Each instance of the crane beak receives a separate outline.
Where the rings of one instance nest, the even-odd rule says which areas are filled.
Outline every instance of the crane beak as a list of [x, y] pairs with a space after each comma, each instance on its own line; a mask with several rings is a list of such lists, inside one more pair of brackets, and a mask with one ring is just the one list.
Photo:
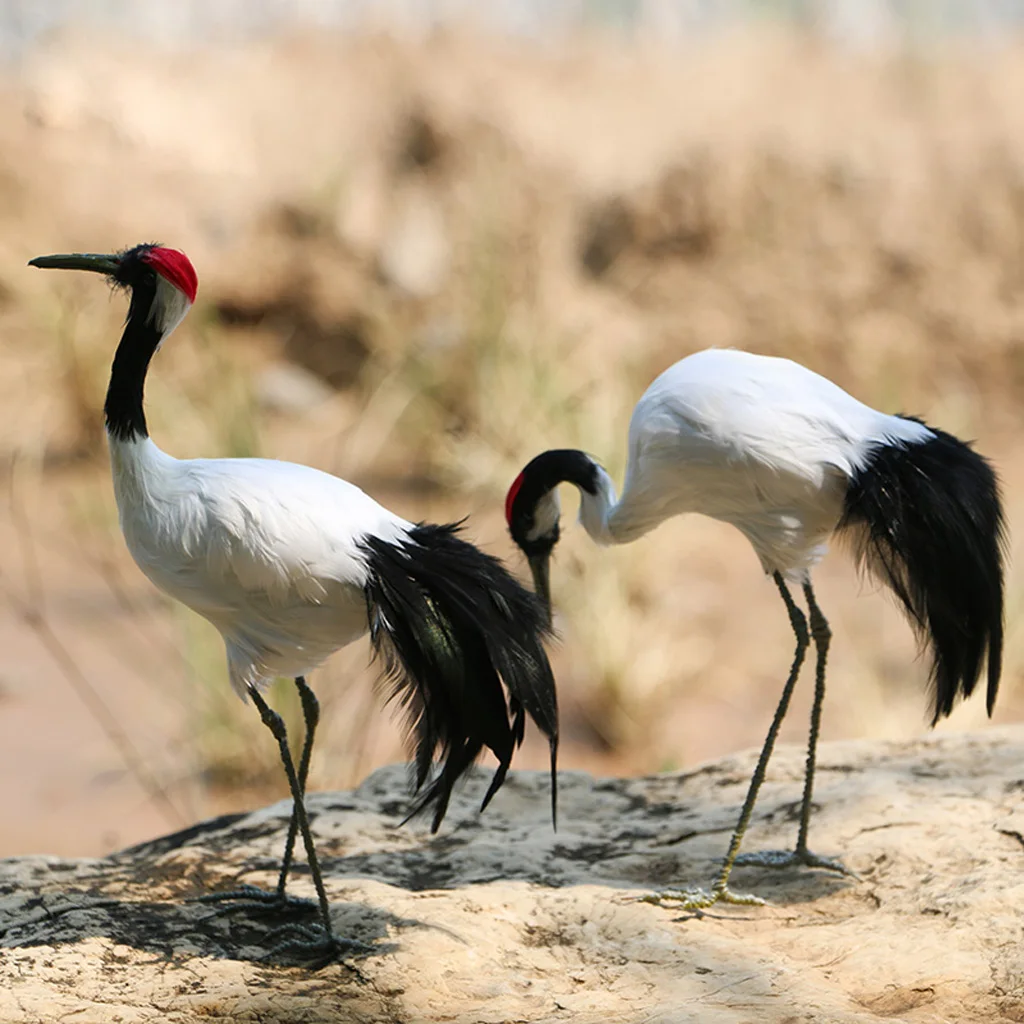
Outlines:
[[548, 624], [550, 625], [552, 617], [549, 573], [550, 553], [541, 554], [528, 556], [528, 562], [533, 579], [535, 593], [542, 603], [547, 615]]
[[28, 265], [45, 269], [61, 269], [84, 270], [109, 275], [116, 273], [120, 265], [120, 259], [117, 255], [109, 254], [86, 254], [64, 254], [40, 256], [30, 260]]

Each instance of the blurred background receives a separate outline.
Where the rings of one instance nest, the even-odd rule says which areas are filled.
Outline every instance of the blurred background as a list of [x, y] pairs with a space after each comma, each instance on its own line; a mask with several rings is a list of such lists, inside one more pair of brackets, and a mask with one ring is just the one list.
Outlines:
[[[349, 478], [410, 520], [469, 517], [468, 536], [527, 576], [507, 537], [501, 509], [506, 488], [526, 460], [546, 447], [582, 446], [622, 479], [629, 411], [651, 378], [680, 357], [713, 344], [795, 357], [882, 410], [911, 412], [977, 443], [1001, 470], [1011, 525], [1024, 523], [1024, 54], [1021, 0], [596, 0], [463, 2], [320, 0], [1, 0], [0, 30], [0, 853], [99, 854], [225, 810], [249, 808], [286, 795], [275, 747], [255, 714], [229, 690], [221, 641], [210, 626], [161, 597], [133, 566], [118, 531], [102, 428], [102, 395], [126, 303], [90, 276], [34, 273], [24, 265], [35, 254], [163, 241], [190, 253], [202, 281], [195, 310], [155, 362], [148, 389], [151, 434], [173, 455], [263, 455], [307, 462]], [[574, 527], [576, 496], [566, 493], [566, 531], [554, 568], [564, 767], [619, 774], [678, 768], [761, 742], [792, 654], [791, 632], [774, 590], [740, 533], [698, 517], [676, 520], [622, 550], [600, 550]], [[900, 613], [837, 552], [817, 572], [818, 595], [834, 630], [825, 737], [907, 737], [926, 730], [926, 671]], [[380, 704], [365, 640], [343, 651], [312, 678], [326, 712], [311, 771], [313, 788], [350, 788], [376, 766], [403, 758], [401, 731]], [[1021, 571], [1010, 561], [1006, 668], [996, 722], [1024, 717]], [[782, 731], [784, 741], [804, 742], [810, 673]], [[971, 701], [941, 728], [983, 727], [983, 703]], [[532, 735], [516, 766], [543, 767], [545, 748]], [[297, 721], [289, 686], [273, 697]]]

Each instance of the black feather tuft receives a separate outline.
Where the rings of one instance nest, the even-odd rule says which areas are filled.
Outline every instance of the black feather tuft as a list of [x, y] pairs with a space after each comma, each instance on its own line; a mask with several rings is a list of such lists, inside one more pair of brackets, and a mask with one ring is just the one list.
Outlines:
[[932, 427], [933, 437], [919, 444], [882, 444], [871, 453], [865, 466], [850, 482], [838, 530], [851, 539], [860, 565], [889, 586], [904, 607], [923, 644], [930, 648], [932, 658], [933, 724], [951, 712], [959, 696], [970, 697], [987, 656], [987, 709], [991, 715], [999, 684], [1003, 635], [1003, 555], [1005, 531], [997, 477], [988, 462], [962, 441]]
[[455, 784], [487, 746], [500, 763], [480, 809], [485, 808], [504, 781], [516, 747], [523, 741], [526, 712], [548, 738], [551, 752], [552, 818], [556, 820], [557, 703], [554, 679], [542, 643], [550, 635], [544, 606], [496, 560], [457, 536], [458, 524], [417, 526], [398, 544], [369, 536], [362, 542], [371, 572], [365, 586], [371, 642], [393, 686], [392, 695], [407, 709], [414, 746], [415, 786], [419, 792], [428, 781], [436, 754], [443, 763], [440, 770], [417, 800], [410, 818], [433, 804], [432, 831], [438, 830]]

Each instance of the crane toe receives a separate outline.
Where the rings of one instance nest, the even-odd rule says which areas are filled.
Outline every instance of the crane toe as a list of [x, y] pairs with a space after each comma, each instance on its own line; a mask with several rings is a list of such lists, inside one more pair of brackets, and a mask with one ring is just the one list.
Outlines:
[[339, 937], [328, 931], [321, 925], [288, 924], [276, 930], [272, 935], [280, 939], [261, 959], [276, 963], [283, 959], [302, 964], [315, 971], [347, 956], [363, 956], [373, 951], [373, 947], [358, 940]]
[[636, 898], [638, 902], [647, 903], [667, 909], [696, 912], [698, 913], [720, 902], [738, 905], [753, 906], [761, 906], [766, 904], [766, 900], [753, 894], [735, 894], [726, 886], [715, 885], [710, 891], [699, 888], [676, 889], [670, 888], [655, 891]]
[[194, 897], [190, 901], [210, 904], [223, 903], [230, 903], [232, 907], [255, 908], [272, 913], [292, 914], [297, 913], [315, 913], [319, 906], [317, 901], [309, 898], [293, 896], [278, 890], [267, 890], [248, 884], [243, 884], [236, 889], [207, 893]]
[[769, 850], [746, 853], [738, 856], [734, 862], [734, 866], [751, 866], [778, 869], [794, 866], [804, 866], [832, 871], [856, 879], [860, 878], [838, 859], [818, 855], [806, 848], [798, 848], [794, 850]]

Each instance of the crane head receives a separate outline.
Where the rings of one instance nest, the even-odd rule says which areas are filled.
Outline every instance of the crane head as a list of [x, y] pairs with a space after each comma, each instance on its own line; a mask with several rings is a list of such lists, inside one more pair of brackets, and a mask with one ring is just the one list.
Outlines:
[[81, 253], [40, 256], [29, 261], [30, 266], [48, 269], [67, 269], [91, 271], [105, 275], [114, 284], [132, 291], [132, 310], [129, 315], [141, 315], [145, 321], [155, 327], [161, 339], [166, 338], [181, 321], [194, 301], [198, 287], [198, 276], [189, 258], [179, 250], [152, 243], [144, 243], [114, 254]]
[[551, 554], [560, 536], [560, 519], [561, 507], [557, 487], [561, 482], [569, 482], [591, 495], [597, 493], [600, 468], [588, 455], [576, 450], [563, 449], [548, 451], [536, 456], [515, 479], [507, 494], [505, 506], [506, 521], [513, 540], [526, 556], [533, 578], [536, 593], [551, 614], [549, 567]]

